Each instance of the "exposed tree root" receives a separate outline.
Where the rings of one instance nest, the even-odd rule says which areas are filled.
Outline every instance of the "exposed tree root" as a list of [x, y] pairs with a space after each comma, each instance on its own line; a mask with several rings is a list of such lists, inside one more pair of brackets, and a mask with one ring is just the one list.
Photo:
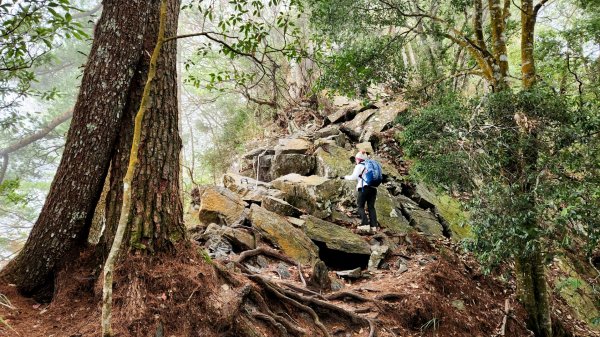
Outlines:
[[356, 301], [360, 303], [369, 302], [373, 301], [373, 300], [353, 292], [341, 291], [342, 292], [337, 292], [326, 296], [327, 301], [328, 300], [340, 300], [344, 301], [346, 299], [351, 299]]
[[259, 255], [265, 255], [282, 261], [287, 263], [291, 265], [296, 265], [296, 262], [292, 259], [272, 249], [265, 247], [259, 247], [252, 250], [245, 251], [241, 253], [236, 261], [237, 263], [241, 263], [248, 258]]
[[268, 294], [273, 296], [270, 300], [275, 300], [304, 312], [308, 314], [316, 327], [325, 337], [331, 337], [331, 334], [323, 323], [317, 312], [325, 313], [331, 318], [344, 321], [356, 326], [369, 326], [370, 331], [369, 336], [375, 336], [376, 326], [373, 320], [360, 316], [356, 313], [345, 309], [330, 302], [331, 300], [346, 299], [351, 299], [360, 303], [371, 302], [376, 302], [353, 292], [339, 292], [326, 297], [314, 291], [300, 287], [290, 283], [276, 283], [262, 276], [250, 273], [248, 269], [240, 263], [250, 257], [262, 254], [287, 262], [288, 258], [271, 249], [261, 247], [256, 249], [242, 253], [233, 263], [242, 271], [246, 277], [254, 282], [263, 292], [253, 286], [245, 285], [235, 274], [218, 264], [214, 265], [216, 272], [228, 283], [237, 287], [243, 287], [240, 296], [237, 313], [247, 317], [235, 319], [238, 323], [244, 325], [237, 328], [244, 330], [246, 335], [251, 335], [246, 326], [249, 321], [260, 322], [271, 329], [277, 332], [278, 336], [306, 336], [308, 331], [298, 328], [299, 324], [287, 315], [274, 313], [263, 294]]
[[331, 337], [327, 329], [321, 322], [316, 312], [311, 308], [299, 302], [294, 299], [283, 294], [280, 290], [284, 290], [275, 285], [271, 282], [258, 275], [247, 275], [249, 278], [265, 287], [268, 291], [274, 295], [280, 300], [284, 301], [301, 310], [309, 314], [313, 320], [315, 324], [323, 333], [327, 337]]

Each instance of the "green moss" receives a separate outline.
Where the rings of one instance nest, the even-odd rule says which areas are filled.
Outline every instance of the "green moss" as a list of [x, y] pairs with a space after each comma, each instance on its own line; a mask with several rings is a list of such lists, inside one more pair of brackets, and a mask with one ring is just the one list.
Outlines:
[[452, 232], [452, 237], [456, 242], [467, 238], [471, 238], [473, 235], [471, 231], [471, 227], [468, 223], [468, 214], [462, 210], [460, 203], [455, 199], [447, 195], [437, 195], [435, 202], [440, 214], [448, 223]]
[[568, 258], [559, 258], [558, 268], [564, 273], [564, 276], [559, 277], [555, 283], [554, 291], [562, 297], [580, 320], [587, 322], [592, 328], [600, 330], [600, 326], [596, 324], [600, 316], [600, 312], [596, 306], [599, 300], [594, 290], [575, 269], [572, 261]]
[[213, 265], [214, 263], [212, 259], [209, 255], [207, 251], [205, 249], [199, 248], [198, 251], [199, 256], [207, 263], [210, 265]]

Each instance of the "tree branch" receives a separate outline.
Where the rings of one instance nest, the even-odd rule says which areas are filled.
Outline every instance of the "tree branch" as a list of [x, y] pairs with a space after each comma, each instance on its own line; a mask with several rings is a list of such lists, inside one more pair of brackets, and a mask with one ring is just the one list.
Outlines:
[[43, 138], [47, 135], [58, 126], [71, 118], [73, 113], [73, 108], [67, 110], [58, 116], [53, 119], [45, 126], [41, 129], [26, 137], [18, 141], [11, 144], [7, 147], [3, 149], [0, 149], [0, 155], [9, 154], [18, 150], [38, 140]]

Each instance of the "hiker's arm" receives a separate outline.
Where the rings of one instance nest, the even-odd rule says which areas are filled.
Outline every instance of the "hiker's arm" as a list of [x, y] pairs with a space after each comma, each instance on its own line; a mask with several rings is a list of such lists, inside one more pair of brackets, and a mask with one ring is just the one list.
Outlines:
[[356, 165], [352, 174], [350, 175], [345, 176], [344, 179], [349, 180], [358, 180], [362, 171], [362, 165]]

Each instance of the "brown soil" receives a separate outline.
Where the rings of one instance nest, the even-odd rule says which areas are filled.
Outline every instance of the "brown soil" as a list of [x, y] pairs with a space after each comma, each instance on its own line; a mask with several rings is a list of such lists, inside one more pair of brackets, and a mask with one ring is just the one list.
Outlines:
[[[504, 316], [504, 302], [507, 298], [511, 300], [513, 310], [508, 320], [506, 336], [529, 336], [523, 325], [524, 312], [505, 291], [505, 286], [479, 273], [473, 261], [449, 251], [440, 255], [438, 249], [416, 235], [410, 245], [401, 245], [387, 260], [391, 270], [382, 270], [372, 273], [370, 278], [354, 282], [341, 280], [345, 285], [341, 291], [349, 293], [336, 299], [326, 300], [332, 293], [319, 295], [307, 293], [306, 298], [316, 298], [341, 309], [340, 311], [309, 303], [332, 336], [370, 336], [369, 319], [374, 323], [377, 336], [495, 336], [498, 332]], [[246, 325], [254, 326], [258, 336], [283, 336], [276, 326], [247, 313], [260, 311], [259, 301], [248, 294], [248, 289], [253, 289], [264, 298], [272, 312], [286, 316], [309, 336], [323, 335], [310, 316], [275, 295], [255, 279], [250, 279], [239, 272], [231, 273], [233, 263], [215, 261], [215, 267], [204, 259], [195, 247], [179, 247], [177, 256], [131, 257], [117, 269], [114, 293], [113, 326], [117, 336], [243, 336]], [[0, 307], [0, 315], [7, 324], [0, 324], [0, 336], [70, 336], [100, 336], [101, 289], [93, 267], [83, 255], [79, 262], [60, 275], [54, 301], [49, 304], [40, 304], [30, 299], [21, 297], [11, 285], [0, 285], [0, 293], [6, 295], [14, 308]], [[303, 288], [297, 267], [289, 266], [291, 277], [287, 280], [281, 279], [274, 269], [279, 262], [269, 258], [270, 265], [259, 273], [282, 290], [290, 291], [290, 287]], [[393, 265], [400, 258], [405, 259], [408, 271], [400, 274]], [[345, 312], [355, 313], [365, 321], [353, 321]], [[304, 276], [308, 280], [308, 268], [303, 268]], [[246, 321], [247, 316], [255, 319]], [[251, 264], [255, 258], [246, 261]]]
[[[287, 331], [290, 336], [324, 336], [310, 313], [291, 302], [291, 298], [313, 309], [331, 337], [345, 336], [369, 337], [371, 322], [378, 337], [407, 336], [499, 336], [504, 316], [505, 300], [509, 301], [511, 310], [508, 317], [504, 337], [532, 336], [524, 326], [525, 312], [515, 300], [511, 284], [503, 283], [481, 273], [476, 262], [468, 255], [461, 254], [458, 247], [446, 240], [429, 241], [416, 233], [399, 245], [384, 262], [390, 268], [374, 271], [369, 277], [356, 281], [339, 279], [332, 271], [329, 276], [344, 287], [338, 292], [320, 293], [303, 285], [297, 266], [286, 265], [291, 277], [283, 280], [277, 267], [282, 261], [267, 256], [268, 265], [252, 276], [249, 270], [257, 271], [257, 257], [252, 257], [241, 263], [205, 260], [196, 245], [178, 247], [178, 254], [149, 257], [131, 256], [118, 268], [115, 276], [113, 326], [116, 336], [204, 336], [285, 336]], [[41, 304], [19, 295], [12, 285], [0, 284], [0, 293], [6, 296], [13, 308], [0, 304], [0, 336], [55, 337], [100, 336], [100, 307], [102, 292], [95, 265], [86, 254], [59, 276], [53, 303]], [[577, 331], [576, 336], [596, 336], [593, 332], [569, 323], [568, 331]], [[269, 322], [269, 316], [291, 322], [294, 327], [283, 328], [281, 324]], [[401, 258], [409, 269], [401, 273], [396, 265]], [[303, 278], [308, 280], [311, 269], [303, 267]], [[564, 313], [567, 308], [555, 303]]]

